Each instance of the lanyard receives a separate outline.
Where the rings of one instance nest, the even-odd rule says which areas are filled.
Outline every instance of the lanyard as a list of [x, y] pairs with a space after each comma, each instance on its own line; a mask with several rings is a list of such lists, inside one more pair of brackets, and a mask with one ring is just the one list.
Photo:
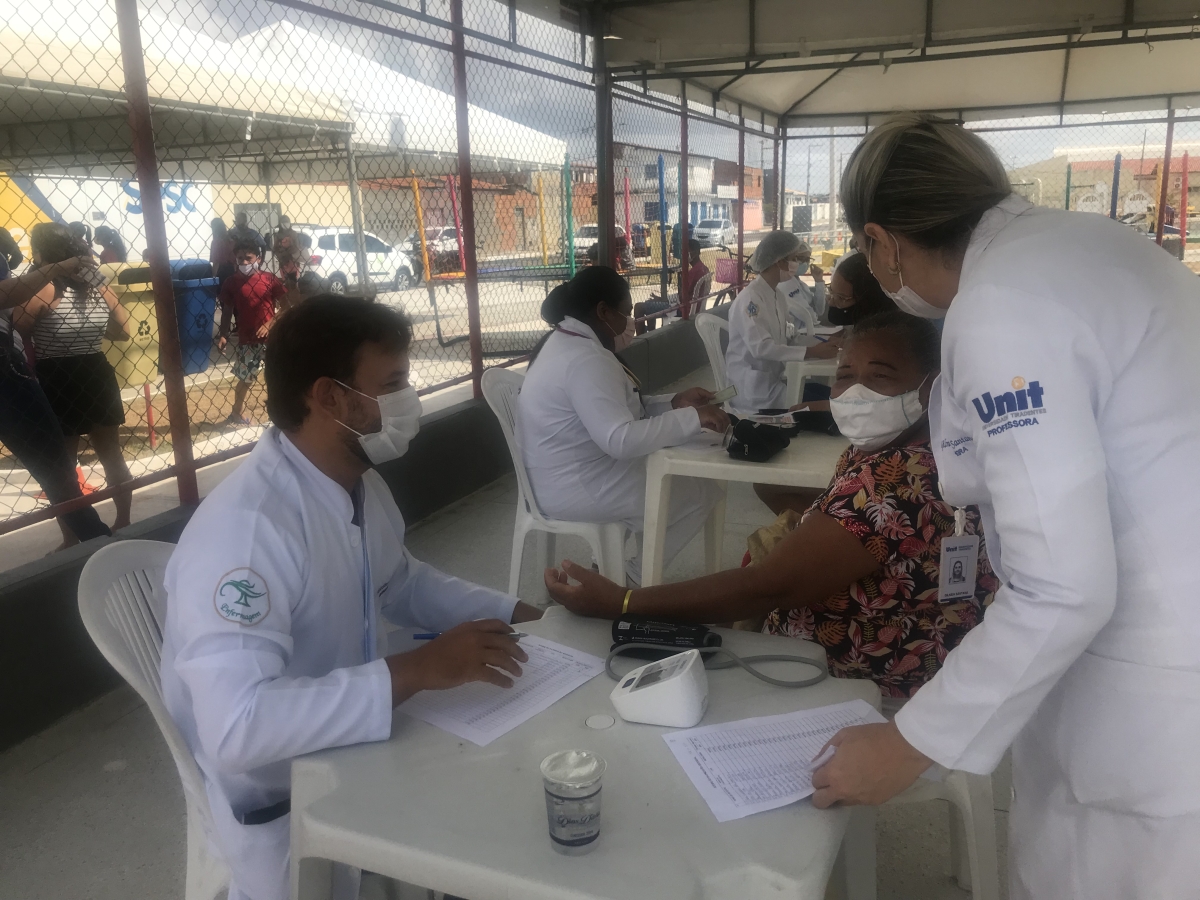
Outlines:
[[373, 661], [375, 657], [375, 644], [373, 634], [374, 611], [373, 609], [372, 582], [365, 521], [365, 486], [360, 482], [352, 496], [354, 511], [354, 524], [358, 525], [363, 567], [362, 581], [363, 601], [363, 664]]

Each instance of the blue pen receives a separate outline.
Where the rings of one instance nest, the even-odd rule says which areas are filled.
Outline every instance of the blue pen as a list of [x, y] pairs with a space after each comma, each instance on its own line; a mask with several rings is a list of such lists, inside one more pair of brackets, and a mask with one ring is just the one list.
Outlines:
[[[441, 636], [441, 633], [435, 632], [427, 633], [416, 633], [412, 635], [412, 640], [432, 640]], [[529, 636], [527, 633], [517, 632], [509, 632], [506, 636], [516, 640]]]

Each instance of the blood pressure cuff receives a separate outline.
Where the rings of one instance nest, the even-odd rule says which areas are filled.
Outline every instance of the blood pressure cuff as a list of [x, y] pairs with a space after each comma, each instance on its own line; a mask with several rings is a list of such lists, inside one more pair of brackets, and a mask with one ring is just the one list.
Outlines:
[[750, 462], [767, 462], [790, 444], [790, 440], [778, 426], [767, 425], [740, 419], [733, 427], [731, 439], [727, 451], [732, 458]]

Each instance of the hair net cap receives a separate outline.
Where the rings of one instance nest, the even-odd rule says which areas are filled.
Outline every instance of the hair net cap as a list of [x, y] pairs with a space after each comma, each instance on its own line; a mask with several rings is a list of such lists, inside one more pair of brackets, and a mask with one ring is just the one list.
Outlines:
[[751, 257], [749, 262], [750, 266], [757, 274], [774, 265], [800, 248], [801, 242], [792, 232], [777, 230], [767, 234], [758, 245]]

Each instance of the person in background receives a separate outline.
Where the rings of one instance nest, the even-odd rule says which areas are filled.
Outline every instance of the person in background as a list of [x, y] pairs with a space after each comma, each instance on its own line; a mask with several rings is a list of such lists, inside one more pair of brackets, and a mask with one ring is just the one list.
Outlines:
[[[519, 398], [518, 435], [524, 461], [538, 506], [548, 517], [587, 522], [620, 522], [637, 534], [643, 530], [646, 456], [656, 450], [684, 443], [706, 429], [724, 433], [730, 422], [725, 412], [711, 404], [712, 393], [696, 387], [672, 396], [642, 397], [635, 379], [613, 354], [615, 339], [625, 331], [633, 307], [627, 282], [610, 267], [596, 266], [582, 270], [568, 283], [555, 289], [542, 306], [543, 318], [554, 327], [531, 362]], [[678, 477], [673, 480], [664, 556], [668, 562], [699, 530], [721, 494], [711, 481]], [[640, 582], [640, 560], [632, 561], [627, 570], [630, 580]]]
[[870, 272], [865, 256], [853, 250], [841, 258], [831, 277], [829, 289], [826, 295], [828, 303], [825, 315], [830, 324], [844, 326], [853, 326], [862, 319], [884, 312], [895, 310], [897, 306], [884, 292]]
[[[14, 311], [13, 321], [24, 341], [34, 343], [37, 378], [60, 424], [72, 470], [77, 464], [80, 435], [87, 435], [102, 466], [108, 486], [118, 487], [132, 478], [122, 452], [118, 430], [125, 423], [125, 412], [114, 370], [102, 351], [102, 339], [121, 342], [129, 340], [129, 315], [107, 285], [96, 286], [94, 268], [89, 267], [55, 278]], [[39, 223], [30, 230], [33, 263], [37, 268], [82, 257], [91, 260], [90, 248], [59, 223]], [[130, 525], [132, 492], [119, 489], [113, 498], [116, 509], [113, 531]], [[77, 534], [63, 528], [64, 544], [74, 543]]]
[[[787, 362], [815, 358], [833, 358], [840, 346], [840, 336], [809, 346], [790, 345], [788, 336], [791, 331], [786, 299], [778, 289], [781, 282], [795, 275], [799, 268], [802, 243], [792, 232], [772, 231], [759, 243], [750, 259], [750, 266], [758, 275], [736, 297], [729, 311], [729, 341], [726, 352], [727, 375], [731, 384], [737, 387], [736, 407], [743, 410], [780, 409], [785, 406], [786, 386], [785, 374]], [[821, 400], [823, 396], [811, 395], [807, 385], [804, 400]]]
[[[701, 246], [698, 240], [692, 239], [688, 243], [689, 255], [689, 267], [686, 285], [681, 272], [678, 297], [694, 301], [696, 288], [700, 281], [709, 271], [700, 258]], [[671, 308], [676, 303], [652, 295], [651, 299], [635, 304], [633, 312], [634, 320], [661, 313]], [[636, 322], [636, 334], [642, 334], [649, 330], [655, 330], [657, 326], [657, 319]], [[691, 311], [700, 311], [698, 306]]]
[[278, 227], [273, 235], [272, 246], [275, 267], [288, 292], [288, 300], [284, 308], [291, 305], [291, 297], [295, 294], [299, 278], [305, 267], [307, 256], [304, 252], [301, 241], [301, 235], [292, 228], [290, 217], [280, 215]]
[[[812, 253], [810, 245], [801, 240], [797, 256], [797, 273], [781, 282], [778, 289], [784, 294], [792, 321], [799, 328], [805, 328], [810, 320], [819, 322], [826, 309], [826, 287], [824, 281], [824, 270], [812, 263]], [[811, 288], [799, 279], [806, 274], [811, 274], [814, 279], [814, 284]]]
[[307, 271], [299, 276], [297, 283], [298, 302], [302, 302], [312, 297], [327, 291], [326, 283], [316, 272]]
[[709, 274], [709, 270], [701, 259], [701, 246], [698, 240], [692, 238], [688, 243], [689, 264], [686, 276], [681, 272], [680, 276], [679, 295], [681, 304], [688, 304], [686, 308], [690, 316], [703, 309], [703, 301], [697, 295], [697, 290], [702, 280]]
[[[9, 257], [0, 246], [0, 441], [42, 488], [51, 505], [80, 498], [82, 493], [59, 421], [35, 376], [29, 369], [19, 335], [13, 329], [11, 307], [24, 303], [53, 280], [70, 278], [91, 267], [91, 259], [80, 256], [35, 268], [13, 278], [8, 268]], [[89, 505], [57, 517], [67, 545], [111, 534], [93, 507]]]
[[222, 285], [236, 270], [236, 264], [234, 258], [234, 243], [229, 231], [223, 220], [215, 217], [211, 222], [212, 237], [209, 258], [215, 276]]
[[238, 340], [234, 350], [233, 372], [236, 379], [233, 408], [225, 423], [240, 426], [250, 425], [250, 421], [243, 412], [250, 387], [257, 379], [262, 363], [265, 344], [276, 315], [278, 302], [287, 294], [282, 282], [272, 274], [261, 269], [261, 256], [253, 240], [235, 245], [234, 254], [238, 270], [220, 286], [218, 298], [222, 314], [217, 348], [225, 353], [232, 318], [237, 318]]
[[0, 228], [0, 259], [5, 265], [5, 277], [8, 277], [7, 273], [15, 269], [23, 260], [23, 255], [16, 241], [7, 228]]
[[260, 260], [264, 259], [270, 247], [260, 232], [250, 227], [248, 214], [244, 212], [238, 212], [235, 216], [235, 226], [229, 230], [229, 237], [235, 246], [239, 244], [251, 243], [255, 245]]
[[88, 248], [88, 252], [94, 257], [95, 255], [92, 249], [93, 239], [93, 232], [91, 227], [84, 222], [76, 221], [67, 224], [67, 228], [70, 235], [82, 243]]
[[[865, 320], [843, 349], [832, 401], [833, 412], [852, 442], [839, 461], [830, 484], [804, 513], [789, 511], [750, 539], [752, 566], [687, 581], [634, 590], [628, 599], [628, 612], [655, 619], [697, 624], [752, 619], [767, 633], [813, 641], [825, 647], [832, 676], [875, 680], [893, 710], [935, 676], [947, 654], [980, 622], [999, 585], [980, 541], [973, 594], [947, 603], [939, 599], [941, 541], [956, 535], [955, 512], [940, 496], [925, 407], [939, 364], [939, 334], [928, 322], [895, 312]], [[621, 614], [627, 590], [586, 568], [568, 562], [544, 574], [551, 597], [575, 613], [612, 619]], [[977, 509], [966, 513], [964, 534], [983, 533]]]
[[94, 242], [102, 248], [98, 260], [102, 264], [123, 263], [127, 262], [127, 251], [123, 240], [118, 232], [113, 227], [101, 225], [95, 229]]
[[[165, 573], [166, 613], [160, 669], [163, 701], [202, 773], [214, 820], [214, 843], [230, 870], [229, 900], [286, 900], [289, 891], [290, 775], [293, 757], [332, 747], [389, 739], [395, 707], [418, 692], [478, 682], [509, 688], [527, 658], [508, 623], [537, 619], [541, 613], [511, 596], [447, 575], [414, 558], [405, 546], [405, 523], [388, 486], [372, 467], [401, 457], [418, 430], [422, 406], [409, 379], [410, 322], [401, 312], [360, 298], [326, 295], [311, 299], [279, 319], [266, 348], [267, 409], [272, 422], [244, 463], [204, 499], [181, 535]], [[404, 640], [403, 652], [392, 652], [384, 621], [442, 634], [430, 641]], [[337, 866], [331, 895], [338, 900], [358, 898], [358, 870]], [[406, 771], [394, 777], [421, 778], [420, 772]]]

